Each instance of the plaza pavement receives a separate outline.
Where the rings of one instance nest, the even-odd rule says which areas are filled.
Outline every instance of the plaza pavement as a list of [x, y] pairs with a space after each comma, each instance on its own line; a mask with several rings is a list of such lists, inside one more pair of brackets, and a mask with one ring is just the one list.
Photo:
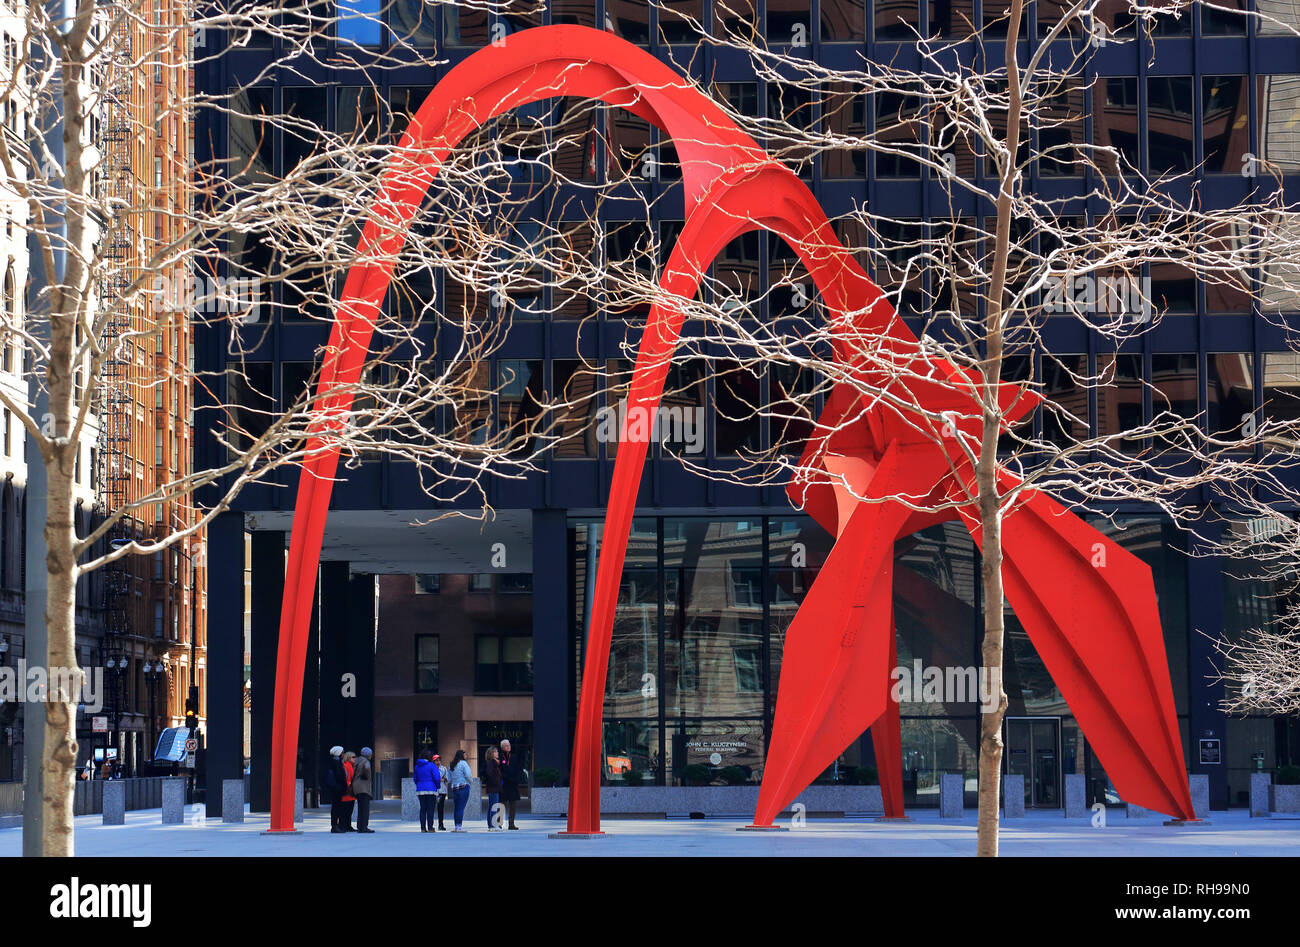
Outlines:
[[[163, 827], [159, 809], [128, 812], [124, 826], [104, 826], [98, 814], [76, 818], [75, 850], [80, 856], [376, 856], [467, 855], [636, 857], [641, 856], [705, 857], [710, 856], [970, 856], [975, 851], [975, 811], [967, 809], [962, 820], [941, 820], [933, 810], [916, 812], [912, 823], [878, 823], [864, 819], [809, 819], [804, 826], [779, 833], [736, 832], [744, 819], [606, 819], [607, 837], [593, 840], [551, 840], [547, 834], [565, 828], [562, 819], [521, 817], [519, 831], [488, 834], [482, 822], [467, 824], [468, 833], [420, 833], [417, 822], [401, 822], [398, 802], [386, 801], [377, 805], [372, 819], [373, 835], [329, 833], [328, 810], [307, 810], [300, 835], [260, 835], [268, 826], [267, 814], [246, 814], [243, 824], [224, 824], [217, 820]], [[1211, 813], [1210, 825], [1202, 827], [1165, 827], [1158, 815], [1128, 821], [1121, 810], [1110, 810], [1105, 828], [1093, 828], [1089, 819], [1065, 821], [1060, 812], [1029, 812], [1026, 818], [1003, 821], [1000, 846], [1003, 856], [1134, 856], [1175, 857], [1292, 856], [1300, 854], [1300, 820], [1251, 819], [1245, 809]], [[0, 857], [15, 857], [21, 853], [21, 827], [0, 829]]]

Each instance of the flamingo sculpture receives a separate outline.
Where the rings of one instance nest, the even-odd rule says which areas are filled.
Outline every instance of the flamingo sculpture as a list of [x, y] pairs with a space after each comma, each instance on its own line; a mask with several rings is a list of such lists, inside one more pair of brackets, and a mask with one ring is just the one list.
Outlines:
[[[771, 158], [709, 98], [649, 53], [606, 32], [568, 25], [524, 30], [470, 55], [447, 74], [418, 109], [390, 162], [339, 301], [314, 405], [313, 431], [297, 494], [280, 627], [273, 734], [271, 831], [291, 831], [298, 720], [314, 584], [339, 451], [336, 435], [348, 411], [399, 251], [432, 181], [461, 139], [497, 115], [535, 101], [563, 96], [597, 99], [646, 119], [673, 139], [681, 162], [687, 220], [665, 269], [640, 345], [628, 405], [655, 416], [684, 318], [674, 299], [693, 299], [709, 266], [726, 244], [745, 231], [767, 229], [788, 242], [821, 293], [833, 333], [834, 360], [849, 380], [835, 386], [787, 493], [837, 539], [787, 634], [771, 741], [754, 823], [765, 827], [868, 726], [877, 745], [887, 815], [903, 815], [898, 707], [887, 699], [895, 653], [891, 598], [894, 540], [936, 522], [958, 517], [978, 543], [982, 537], [973, 503], [975, 474], [956, 438], [978, 439], [980, 379], [946, 360], [927, 356], [882, 293], [839, 242], [814, 196], [793, 172]], [[1189, 820], [1194, 819], [1150, 569], [1044, 494], [1027, 491], [1005, 519], [1003, 548], [1006, 595], [1119, 792], [1132, 803]], [[616, 461], [595, 584], [571, 770], [568, 835], [599, 834], [602, 713], [615, 604], [648, 440], [628, 438], [626, 420]], [[996, 393], [1009, 423], [1031, 411], [1037, 398], [1017, 386], [1001, 385]], [[1004, 488], [1018, 482], [1001, 470]]]

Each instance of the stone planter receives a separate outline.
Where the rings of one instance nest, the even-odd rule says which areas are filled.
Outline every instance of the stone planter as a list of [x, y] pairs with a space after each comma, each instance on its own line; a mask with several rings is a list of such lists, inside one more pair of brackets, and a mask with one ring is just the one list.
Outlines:
[[1270, 812], [1273, 817], [1294, 818], [1300, 818], [1300, 785], [1272, 785], [1269, 790]]
[[[629, 787], [607, 786], [601, 788], [601, 811], [603, 815], [682, 817], [697, 813], [710, 817], [752, 818], [757, 804], [759, 789], [757, 785], [741, 786], [668, 787], [656, 786]], [[883, 803], [880, 786], [810, 786], [797, 798], [794, 804], [803, 804], [807, 815], [883, 814]], [[561, 816], [567, 814], [568, 788], [533, 786], [531, 814], [543, 816]]]

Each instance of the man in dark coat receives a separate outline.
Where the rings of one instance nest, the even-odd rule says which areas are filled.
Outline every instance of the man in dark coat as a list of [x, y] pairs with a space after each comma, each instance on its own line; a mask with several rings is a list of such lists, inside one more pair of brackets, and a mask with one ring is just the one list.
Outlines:
[[524, 777], [523, 772], [522, 759], [513, 753], [509, 739], [503, 739], [500, 744], [500, 765], [502, 785], [500, 796], [500, 801], [505, 807], [508, 818], [508, 829], [517, 830], [517, 825], [515, 824], [517, 803], [521, 797], [519, 787]]
[[323, 779], [323, 787], [328, 795], [331, 809], [331, 833], [342, 833], [351, 831], [350, 815], [345, 817], [345, 812], [351, 807], [342, 802], [347, 790], [347, 776], [341, 760], [343, 747], [335, 746], [330, 749], [331, 760], [326, 767]]

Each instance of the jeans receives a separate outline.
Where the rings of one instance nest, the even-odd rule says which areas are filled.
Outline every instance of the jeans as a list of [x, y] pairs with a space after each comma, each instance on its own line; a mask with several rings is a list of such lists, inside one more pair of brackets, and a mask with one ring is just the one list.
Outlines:
[[435, 801], [442, 798], [429, 793], [420, 793], [418, 796], [420, 815], [420, 825], [422, 831], [430, 831], [434, 829], [434, 815]]
[[495, 810], [499, 803], [499, 793], [490, 791], [487, 795], [487, 805], [486, 818], [487, 824], [490, 828], [494, 827], [494, 820]]
[[460, 828], [462, 825], [464, 812], [468, 802], [470, 788], [468, 784], [452, 788], [455, 828]]

